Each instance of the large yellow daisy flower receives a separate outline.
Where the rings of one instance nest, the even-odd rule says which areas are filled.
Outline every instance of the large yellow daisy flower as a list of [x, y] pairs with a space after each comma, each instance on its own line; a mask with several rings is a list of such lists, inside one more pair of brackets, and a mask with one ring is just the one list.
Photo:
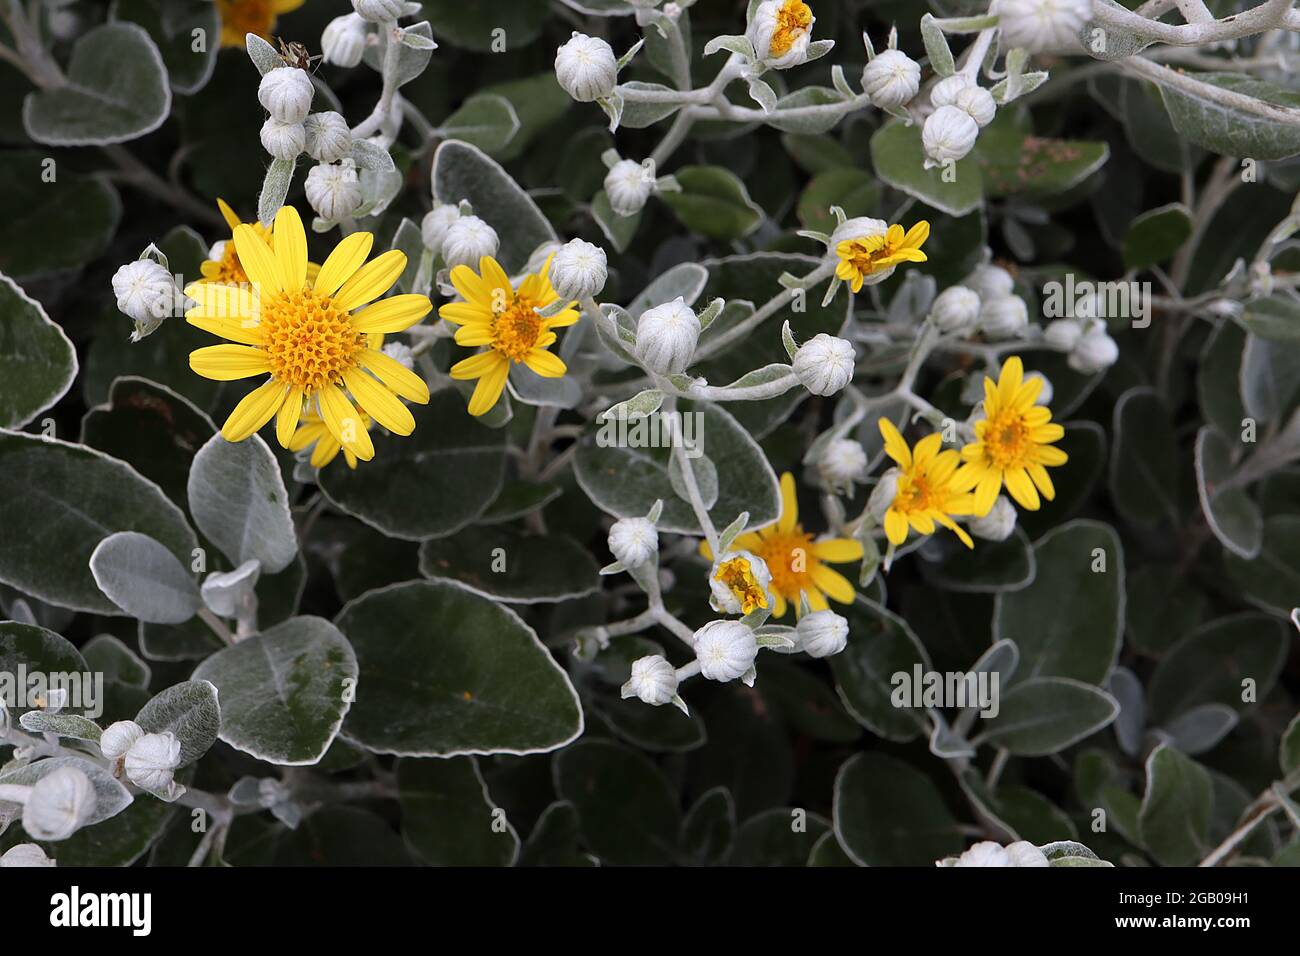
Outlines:
[[[766, 563], [772, 578], [770, 588], [774, 601], [773, 614], [777, 619], [785, 616], [788, 605], [793, 605], [799, 615], [801, 594], [806, 596], [812, 611], [828, 609], [828, 598], [844, 604], [853, 603], [856, 591], [850, 581], [826, 564], [859, 561], [864, 553], [861, 543], [853, 539], [835, 538], [816, 540], [798, 524], [798, 507], [794, 476], [787, 472], [781, 478], [782, 513], [778, 521], [756, 531], [738, 535], [732, 546], [733, 550], [752, 552]], [[708, 560], [714, 559], [708, 543], [703, 542], [700, 550]]]
[[1051, 412], [1047, 407], [1035, 404], [1044, 380], [1038, 377], [1024, 380], [1022, 360], [1012, 355], [1003, 364], [997, 383], [985, 376], [984, 419], [975, 423], [976, 440], [962, 448], [961, 456], [965, 463], [955, 480], [962, 490], [974, 489], [974, 514], [983, 516], [991, 510], [1003, 484], [1014, 499], [1029, 511], [1040, 508], [1039, 493], [1050, 502], [1054, 497], [1054, 487], [1045, 467], [1064, 465], [1068, 459], [1067, 454], [1051, 445], [1065, 435], [1062, 426], [1051, 421]]
[[548, 279], [550, 258], [538, 273], [525, 276], [516, 291], [502, 267], [492, 257], [482, 257], [478, 274], [464, 264], [451, 269], [450, 280], [464, 300], [440, 306], [439, 315], [446, 321], [461, 326], [455, 333], [456, 344], [469, 347], [487, 346], [485, 350], [450, 367], [450, 376], [458, 380], [478, 380], [467, 410], [473, 416], [483, 415], [495, 405], [503, 390], [512, 364], [522, 363], [542, 377], [560, 378], [568, 371], [563, 361], [546, 350], [557, 338], [553, 329], [577, 323], [580, 313], [570, 306], [546, 319], [534, 310], [554, 303], [559, 297]]
[[895, 546], [904, 544], [910, 528], [923, 535], [934, 534], [937, 523], [953, 531], [968, 548], [973, 548], [973, 540], [950, 516], [971, 515], [975, 502], [968, 489], [958, 490], [954, 481], [962, 460], [956, 450], [941, 450], [942, 437], [937, 431], [921, 439], [911, 449], [892, 422], [882, 417], [878, 422], [886, 453], [898, 466], [897, 491], [884, 516], [884, 527], [888, 540]]
[[272, 248], [251, 225], [240, 224], [233, 240], [252, 287], [195, 282], [184, 291], [198, 304], [186, 313], [188, 323], [234, 342], [198, 349], [190, 354], [190, 367], [204, 378], [234, 380], [269, 373], [270, 378], [240, 401], [221, 429], [229, 442], [245, 440], [275, 416], [277, 440], [288, 448], [305, 406], [313, 404], [331, 435], [358, 458], [368, 461], [375, 453], [365, 423], [365, 414], [395, 434], [408, 435], [414, 428], [414, 419], [399, 397], [424, 404], [430, 398], [426, 382], [399, 362], [371, 346], [370, 335], [403, 331], [418, 322], [432, 307], [425, 295], [402, 294], [365, 306], [390, 288], [407, 264], [405, 254], [393, 249], [365, 263], [374, 239], [371, 233], [357, 232], [344, 238], [327, 258], [313, 284], [308, 282], [306, 234], [296, 209], [286, 206], [276, 214]]
[[252, 33], [269, 40], [278, 16], [292, 11], [302, 6], [305, 0], [215, 0], [221, 23], [221, 46], [244, 48], [246, 34]]
[[838, 278], [849, 283], [853, 293], [859, 292], [866, 277], [906, 262], [926, 262], [928, 257], [920, 250], [930, 234], [929, 222], [922, 220], [905, 232], [900, 224], [890, 225], [885, 235], [845, 240], [837, 244], [836, 253], [840, 260], [835, 273]]
[[[217, 198], [217, 204], [220, 212], [231, 230], [232, 239], [221, 244], [221, 252], [217, 258], [206, 260], [199, 266], [203, 281], [227, 284], [236, 284], [247, 283], [249, 279], [240, 262], [233, 238], [234, 231], [241, 223], [239, 216], [223, 199]], [[249, 224], [268, 245], [273, 244], [272, 229], [255, 221]], [[319, 264], [308, 262], [307, 276], [308, 282], [314, 282], [320, 268]]]

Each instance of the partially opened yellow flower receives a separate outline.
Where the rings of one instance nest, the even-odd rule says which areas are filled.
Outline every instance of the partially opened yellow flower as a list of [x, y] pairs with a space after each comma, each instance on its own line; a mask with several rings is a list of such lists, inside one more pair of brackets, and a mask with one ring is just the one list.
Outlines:
[[495, 258], [481, 257], [478, 275], [466, 265], [456, 266], [450, 273], [451, 282], [464, 300], [440, 306], [439, 315], [448, 322], [460, 326], [455, 335], [456, 344], [469, 347], [486, 346], [485, 350], [450, 367], [451, 378], [459, 380], [478, 380], [468, 407], [470, 415], [481, 416], [495, 406], [504, 388], [512, 364], [522, 363], [539, 375], [550, 378], [560, 378], [568, 371], [563, 361], [546, 349], [558, 339], [553, 329], [574, 324], [580, 317], [573, 304], [547, 319], [534, 310], [552, 304], [560, 298], [549, 281], [550, 258], [538, 273], [526, 276], [516, 290]]
[[[811, 610], [827, 610], [828, 598], [847, 605], [855, 599], [855, 588], [848, 579], [827, 565], [857, 561], [863, 557], [863, 546], [854, 539], [836, 538], [816, 540], [798, 524], [798, 507], [794, 476], [787, 472], [781, 476], [782, 513], [778, 521], [756, 531], [739, 535], [731, 546], [734, 551], [748, 551], [763, 559], [771, 575], [770, 590], [774, 599], [773, 616], [783, 618], [789, 605], [793, 605], [799, 615], [801, 594], [806, 596]], [[708, 559], [714, 559], [708, 543], [703, 541], [700, 552]]]
[[934, 534], [937, 523], [954, 532], [968, 548], [973, 548], [973, 540], [951, 517], [971, 514], [975, 505], [968, 488], [959, 490], [954, 480], [962, 460], [956, 450], [941, 450], [942, 437], [937, 431], [921, 439], [911, 449], [892, 422], [882, 417], [878, 422], [886, 454], [897, 464], [895, 495], [884, 516], [884, 527], [888, 540], [895, 546], [904, 544], [910, 528], [923, 535]]
[[302, 6], [305, 0], [215, 0], [221, 23], [221, 46], [245, 48], [245, 34], [252, 33], [269, 40], [278, 16], [292, 11]]
[[974, 514], [981, 516], [991, 511], [1002, 485], [1020, 505], [1030, 511], [1040, 508], [1039, 493], [1050, 502], [1054, 497], [1054, 487], [1045, 467], [1064, 465], [1068, 459], [1067, 453], [1051, 445], [1065, 435], [1062, 426], [1052, 422], [1050, 409], [1036, 403], [1043, 381], [1040, 376], [1024, 380], [1022, 360], [1012, 355], [1003, 364], [998, 381], [985, 377], [984, 419], [975, 423], [976, 440], [962, 448], [961, 456], [965, 463], [955, 481], [965, 490], [974, 489]]
[[918, 263], [927, 261], [927, 255], [920, 250], [930, 234], [929, 222], [922, 220], [905, 232], [900, 224], [891, 225], [885, 234], [844, 240], [836, 245], [836, 255], [840, 260], [835, 273], [838, 278], [849, 283], [853, 293], [859, 292], [866, 278], [906, 262]]
[[245, 440], [275, 416], [277, 440], [289, 448], [305, 406], [318, 412], [331, 436], [362, 461], [374, 457], [366, 416], [398, 435], [408, 435], [414, 428], [414, 419], [400, 398], [425, 404], [429, 398], [428, 386], [419, 376], [372, 345], [371, 334], [401, 332], [418, 322], [432, 307], [425, 295], [401, 294], [367, 305], [389, 289], [404, 269], [407, 257], [395, 249], [365, 263], [374, 240], [371, 233], [358, 232], [345, 237], [328, 256], [313, 284], [307, 281], [307, 244], [298, 211], [286, 205], [276, 214], [272, 247], [250, 224], [236, 226], [234, 241], [252, 287], [195, 282], [184, 291], [198, 304], [186, 313], [188, 323], [234, 342], [198, 349], [190, 354], [190, 367], [204, 377], [225, 381], [269, 374], [269, 378], [240, 401], [221, 429], [229, 442]]
[[[230, 284], [248, 283], [249, 279], [239, 259], [233, 237], [235, 229], [241, 224], [241, 220], [232, 208], [223, 199], [217, 198], [217, 205], [232, 234], [231, 240], [221, 243], [220, 253], [216, 258], [206, 260], [199, 266], [203, 281]], [[272, 243], [272, 228], [263, 226], [255, 220], [250, 225], [268, 245]], [[308, 262], [307, 276], [308, 282], [314, 282], [320, 268], [319, 264]]]

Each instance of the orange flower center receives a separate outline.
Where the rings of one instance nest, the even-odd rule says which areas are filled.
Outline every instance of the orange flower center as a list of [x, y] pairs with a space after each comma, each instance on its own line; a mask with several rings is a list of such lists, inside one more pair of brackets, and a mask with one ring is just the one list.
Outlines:
[[1027, 455], [1032, 445], [1029, 436], [1029, 428], [1022, 414], [1012, 409], [1007, 409], [987, 421], [983, 437], [983, 445], [986, 455], [995, 466], [1001, 469], [1021, 467], [1028, 464]]
[[811, 550], [812, 535], [804, 532], [797, 524], [791, 531], [775, 534], [761, 542], [753, 551], [766, 562], [772, 577], [772, 588], [788, 600], [797, 601], [801, 591], [814, 592], [816, 588], [812, 580], [812, 572], [818, 563]]
[[354, 327], [350, 315], [338, 307], [330, 297], [308, 289], [295, 292], [282, 292], [269, 297], [261, 303], [260, 321], [263, 332], [263, 344], [275, 379], [308, 391], [314, 391], [339, 382], [345, 370], [355, 367], [367, 346], [367, 338]]
[[880, 262], [895, 253], [897, 249], [890, 244], [886, 236], [872, 236], [861, 239], [847, 241], [848, 249], [839, 252], [841, 258], [846, 259], [861, 274], [868, 275], [883, 268]]
[[492, 348], [518, 363], [535, 347], [545, 331], [544, 320], [533, 310], [542, 304], [523, 297], [516, 297], [492, 320], [491, 329], [493, 336]]
[[901, 475], [893, 504], [894, 508], [903, 514], [932, 510], [938, 506], [934, 492], [923, 475]]
[[811, 8], [802, 0], [787, 0], [778, 13], [777, 25], [770, 44], [770, 56], [780, 57], [789, 52], [797, 38], [809, 29], [813, 18]]

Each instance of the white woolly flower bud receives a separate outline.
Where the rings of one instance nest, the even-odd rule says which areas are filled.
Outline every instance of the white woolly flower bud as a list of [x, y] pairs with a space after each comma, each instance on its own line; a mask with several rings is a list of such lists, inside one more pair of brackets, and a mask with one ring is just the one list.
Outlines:
[[959, 856], [952, 865], [956, 867], [1009, 867], [1014, 865], [1006, 851], [1001, 845], [991, 841], [982, 841], [973, 845]]
[[1050, 867], [1050, 863], [1041, 849], [1028, 841], [1017, 841], [1007, 846], [1006, 851], [1011, 861], [1011, 866], [1032, 868], [1037, 867]]
[[840, 242], [887, 235], [889, 224], [882, 220], [868, 217], [854, 217], [838, 225], [832, 233], [830, 241], [830, 250], [833, 255], [836, 248]]
[[135, 742], [144, 734], [144, 730], [135, 722], [131, 720], [124, 720], [113, 723], [103, 730], [99, 744], [103, 756], [111, 760], [115, 760], [124, 756]]
[[710, 603], [714, 610], [724, 614], [744, 614], [760, 607], [771, 607], [771, 573], [766, 563], [760, 558], [748, 551], [741, 550], [729, 552], [717, 558], [709, 573]]
[[421, 225], [421, 234], [423, 245], [436, 256], [440, 253], [447, 233], [451, 227], [460, 217], [460, 212], [458, 206], [454, 204], [439, 204], [424, 216]]
[[873, 489], [868, 499], [867, 510], [878, 525], [883, 523], [885, 514], [892, 505], [897, 495], [899, 472], [897, 468], [891, 468], [884, 472]]
[[274, 117], [269, 117], [263, 125], [260, 132], [260, 140], [266, 152], [276, 159], [285, 160], [294, 159], [304, 151], [306, 143], [306, 134], [302, 122], [287, 123], [279, 121]]
[[800, 346], [792, 362], [794, 373], [802, 385], [814, 394], [824, 396], [833, 395], [845, 387], [851, 380], [854, 374], [855, 354], [852, 344], [846, 340], [824, 333], [820, 333]]
[[1072, 351], [1082, 336], [1084, 331], [1082, 324], [1074, 319], [1060, 319], [1050, 322], [1044, 332], [1044, 341], [1053, 349], [1064, 352]]
[[397, 20], [404, 12], [406, 4], [403, 0], [352, 0], [352, 5], [358, 16], [367, 21], [377, 23]]
[[988, 264], [980, 266], [961, 283], [977, 292], [983, 301], [1010, 295], [1014, 292], [1015, 280], [1008, 271], [999, 266]]
[[401, 342], [390, 342], [384, 344], [382, 348], [383, 353], [409, 370], [414, 370], [415, 360], [413, 351], [409, 345]]
[[974, 328], [979, 319], [981, 307], [980, 295], [973, 290], [961, 285], [955, 285], [950, 287], [936, 297], [932, 305], [930, 316], [935, 325], [943, 332], [955, 333], [964, 332]]
[[611, 552], [618, 561], [628, 568], [638, 567], [650, 561], [658, 553], [658, 537], [656, 528], [651, 521], [643, 517], [622, 518], [613, 523], [608, 536], [608, 545]]
[[659, 655], [641, 657], [632, 663], [630, 679], [621, 686], [621, 697], [625, 699], [635, 696], [648, 705], [659, 706], [671, 702], [676, 694], [679, 681], [676, 670], [665, 658]]
[[983, 303], [980, 314], [980, 328], [989, 338], [1000, 339], [1012, 338], [1022, 333], [1028, 327], [1028, 310], [1024, 300], [1017, 296], [1009, 295], [991, 299]]
[[1024, 373], [1024, 380], [1028, 381], [1036, 379], [1041, 380], [1042, 384], [1038, 395], [1035, 404], [1042, 405], [1049, 405], [1054, 395], [1054, 390], [1051, 382], [1043, 373], [1036, 371]]
[[285, 124], [301, 124], [309, 114], [314, 92], [310, 77], [305, 71], [296, 67], [285, 67], [274, 68], [261, 77], [258, 92], [258, 100], [273, 118]]
[[935, 163], [940, 165], [961, 160], [972, 150], [978, 136], [979, 126], [972, 117], [958, 106], [946, 105], [940, 107], [926, 119], [922, 133], [923, 148], [928, 157]]
[[350, 69], [360, 64], [364, 53], [367, 32], [365, 22], [356, 13], [335, 17], [325, 28], [321, 37], [322, 62]]
[[653, 162], [640, 163], [629, 159], [618, 161], [609, 171], [603, 183], [612, 209], [617, 214], [625, 217], [634, 215], [642, 209], [655, 188], [655, 175]]
[[135, 741], [125, 755], [124, 768], [126, 775], [131, 782], [145, 790], [153, 792], [166, 792], [172, 787], [174, 772], [180, 762], [181, 745], [179, 739], [169, 731], [163, 733], [145, 734]]
[[135, 323], [134, 341], [155, 330], [161, 322], [172, 314], [176, 306], [177, 290], [173, 278], [161, 264], [152, 259], [144, 258], [125, 264], [118, 269], [111, 280], [118, 309]]
[[891, 48], [880, 53], [865, 66], [862, 76], [862, 88], [876, 108], [885, 109], [901, 107], [912, 100], [918, 94], [920, 81], [920, 68], [918, 63], [901, 51]]
[[38, 841], [54, 841], [66, 839], [82, 826], [95, 810], [97, 800], [93, 785], [85, 772], [71, 766], [62, 766], [48, 773], [35, 783], [24, 805], [21, 823], [29, 835]]
[[808, 5], [802, 0], [764, 0], [755, 11], [746, 33], [754, 48], [758, 59], [770, 68], [785, 69], [805, 62], [815, 20]]
[[573, 239], [562, 246], [554, 255], [549, 272], [549, 278], [560, 299], [579, 300], [593, 297], [603, 290], [607, 277], [607, 255], [603, 248], [580, 239]]
[[846, 647], [849, 630], [848, 620], [831, 610], [821, 610], [806, 615], [799, 620], [796, 628], [800, 649], [815, 658], [824, 658], [840, 653]]
[[1079, 33], [1084, 24], [1092, 18], [1092, 0], [997, 0], [989, 12], [998, 14], [1004, 49], [1023, 48], [1031, 52], [1040, 52], [1077, 49], [1079, 45]]
[[832, 488], [850, 488], [853, 482], [863, 479], [869, 459], [860, 442], [845, 438], [838, 438], [829, 442], [821, 451], [817, 460], [818, 471], [825, 483]]
[[304, 122], [306, 141], [305, 147], [308, 154], [319, 163], [334, 163], [349, 155], [352, 149], [353, 139], [345, 118], [337, 112], [327, 111], [309, 115]]
[[1119, 354], [1118, 344], [1104, 331], [1104, 325], [1099, 323], [1081, 337], [1068, 356], [1067, 363], [1074, 370], [1084, 374], [1093, 374], [1107, 369], [1117, 361]]
[[708, 623], [695, 632], [695, 649], [701, 675], [707, 679], [724, 682], [743, 677], [753, 666], [759, 649], [754, 633], [748, 626], [739, 621], [720, 620]]
[[972, 536], [991, 541], [1003, 541], [1013, 533], [1017, 518], [1015, 508], [1005, 495], [999, 495], [990, 511], [985, 516], [974, 518], [968, 526]]
[[336, 222], [350, 215], [362, 204], [362, 193], [357, 171], [351, 161], [339, 164], [314, 166], [308, 173], [304, 185], [306, 197], [313, 210], [324, 220]]
[[482, 256], [494, 257], [499, 249], [499, 238], [495, 229], [479, 217], [471, 215], [462, 215], [449, 226], [443, 238], [441, 249], [442, 258], [449, 269], [462, 264], [477, 269]]
[[996, 114], [996, 103], [989, 91], [983, 87], [972, 85], [960, 91], [957, 95], [953, 105], [966, 112], [982, 128], [992, 122]]
[[698, 317], [679, 295], [674, 301], [647, 310], [638, 318], [634, 353], [650, 371], [665, 375], [683, 372], [692, 360], [701, 330]]
[[940, 80], [931, 88], [930, 97], [930, 103], [935, 109], [947, 105], [955, 105], [959, 94], [973, 85], [973, 81], [964, 74], [958, 73]]
[[554, 63], [557, 80], [562, 88], [577, 102], [589, 102], [608, 97], [614, 92], [618, 72], [617, 59], [609, 43], [603, 39], [589, 36], [575, 31], [567, 42], [558, 48]]
[[0, 857], [0, 868], [21, 868], [52, 867], [56, 865], [54, 860], [48, 857], [40, 846], [32, 843], [16, 844]]

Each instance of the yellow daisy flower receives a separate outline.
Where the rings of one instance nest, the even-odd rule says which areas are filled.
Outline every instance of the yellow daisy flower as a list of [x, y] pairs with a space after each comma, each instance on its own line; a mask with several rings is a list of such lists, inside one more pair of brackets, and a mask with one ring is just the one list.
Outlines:
[[772, 58], [780, 58], [789, 52], [797, 39], [808, 32], [813, 22], [812, 9], [802, 0], [787, 0], [777, 13], [777, 26], [770, 41], [769, 54]]
[[405, 254], [393, 249], [365, 263], [374, 239], [371, 233], [358, 232], [345, 237], [327, 258], [313, 284], [307, 281], [307, 239], [297, 210], [286, 205], [276, 214], [272, 248], [251, 225], [237, 225], [233, 240], [252, 287], [195, 282], [184, 291], [198, 304], [186, 313], [188, 323], [234, 342], [198, 349], [190, 354], [190, 367], [205, 378], [235, 380], [268, 373], [271, 377], [240, 401], [221, 429], [229, 442], [245, 440], [275, 416], [277, 440], [288, 448], [306, 404], [313, 404], [332, 436], [361, 460], [370, 460], [374, 452], [362, 412], [396, 434], [407, 435], [414, 429], [414, 418], [398, 397], [425, 404], [429, 399], [428, 387], [420, 377], [371, 345], [370, 335], [402, 331], [418, 322], [432, 307], [426, 295], [399, 294], [366, 306], [390, 288], [407, 264]]
[[[344, 448], [331, 433], [322, 418], [313, 411], [309, 410], [304, 412], [299, 428], [294, 434], [288, 446], [289, 450], [295, 453], [314, 445], [309, 465], [320, 470], [333, 461], [342, 449], [347, 466], [351, 469], [356, 469], [358, 458], [350, 449]], [[362, 427], [368, 430], [371, 424], [370, 417], [362, 411], [360, 415]]]
[[[225, 284], [243, 284], [249, 281], [239, 259], [233, 237], [234, 230], [241, 224], [241, 220], [231, 207], [222, 199], [218, 197], [217, 202], [219, 210], [232, 232], [232, 239], [223, 243], [220, 258], [206, 260], [199, 266], [203, 281]], [[264, 227], [255, 220], [250, 224], [268, 245], [273, 244], [272, 228]], [[318, 263], [308, 262], [307, 276], [308, 282], [314, 282], [320, 268]]]
[[302, 6], [305, 0], [215, 0], [221, 23], [221, 46], [244, 48], [246, 34], [253, 33], [265, 39], [269, 39], [275, 27], [278, 16], [292, 11]]
[[[853, 603], [855, 588], [848, 579], [826, 565], [858, 561], [864, 556], [861, 542], [852, 539], [834, 538], [814, 541], [812, 534], [805, 532], [799, 523], [795, 481], [793, 475], [787, 472], [781, 477], [782, 512], [778, 521], [756, 531], [738, 535], [732, 546], [735, 551], [749, 551], [764, 561], [771, 575], [770, 589], [773, 597], [773, 617], [784, 618], [788, 605], [793, 605], [799, 614], [800, 594], [805, 595], [813, 611], [829, 609], [827, 598], [843, 604]], [[703, 541], [700, 552], [710, 560], [714, 559], [708, 543]]]
[[1014, 499], [1029, 511], [1040, 508], [1039, 493], [1050, 502], [1054, 497], [1054, 486], [1045, 468], [1066, 464], [1067, 454], [1051, 445], [1065, 435], [1062, 426], [1052, 422], [1050, 409], [1035, 404], [1044, 380], [1038, 377], [1024, 380], [1022, 360], [1012, 355], [1003, 364], [997, 383], [985, 376], [984, 419], [975, 423], [976, 440], [962, 448], [961, 456], [965, 463], [955, 481], [964, 490], [974, 489], [974, 514], [982, 516], [990, 511], [1003, 484]]
[[836, 253], [840, 261], [835, 273], [838, 278], [849, 283], [853, 293], [859, 292], [866, 277], [906, 262], [925, 262], [928, 258], [921, 248], [928, 238], [930, 231], [929, 222], [922, 220], [905, 232], [900, 224], [890, 225], [885, 235], [845, 240], [837, 244]]
[[577, 323], [580, 313], [571, 306], [546, 319], [534, 310], [554, 303], [559, 297], [548, 279], [550, 258], [538, 273], [524, 277], [516, 291], [502, 267], [492, 257], [482, 257], [478, 274], [464, 264], [451, 269], [450, 280], [464, 300], [440, 306], [439, 315], [445, 320], [460, 327], [455, 334], [456, 344], [469, 347], [487, 346], [485, 350], [451, 366], [450, 376], [458, 380], [478, 380], [468, 407], [470, 415], [481, 416], [495, 406], [503, 390], [512, 364], [522, 363], [542, 377], [560, 378], [568, 371], [562, 360], [545, 350], [558, 339], [553, 329]]
[[882, 417], [878, 422], [886, 454], [898, 465], [897, 488], [894, 498], [884, 516], [884, 527], [888, 540], [895, 546], [904, 544], [910, 528], [922, 535], [934, 534], [936, 523], [952, 530], [968, 548], [973, 548], [973, 540], [950, 516], [970, 515], [974, 507], [973, 497], [967, 489], [959, 491], [954, 482], [962, 459], [956, 450], [941, 450], [942, 437], [937, 431], [921, 439], [911, 449], [892, 422]]

